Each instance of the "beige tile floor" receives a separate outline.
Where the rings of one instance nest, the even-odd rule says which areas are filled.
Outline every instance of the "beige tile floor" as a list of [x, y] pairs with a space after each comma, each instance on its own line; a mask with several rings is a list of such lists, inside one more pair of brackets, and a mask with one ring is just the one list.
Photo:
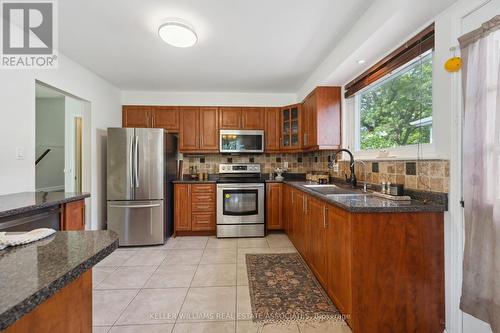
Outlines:
[[316, 324], [283, 326], [269, 325], [260, 328], [251, 321], [251, 309], [245, 258], [246, 253], [282, 253], [297, 252], [293, 245], [285, 234], [271, 234], [264, 238], [240, 239], [218, 239], [214, 237], [179, 237], [169, 240], [164, 246], [133, 248], [120, 248], [93, 268], [93, 316], [94, 332], [127, 333], [151, 333], [155, 332], [168, 333], [319, 333], [350, 333], [350, 329], [345, 323], [331, 322]]

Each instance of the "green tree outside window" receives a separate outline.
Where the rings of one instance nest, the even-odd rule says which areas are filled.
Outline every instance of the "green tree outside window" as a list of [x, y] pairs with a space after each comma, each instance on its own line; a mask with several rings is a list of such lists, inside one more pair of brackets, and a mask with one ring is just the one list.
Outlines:
[[432, 135], [432, 53], [429, 53], [388, 78], [359, 94], [360, 122], [360, 146], [361, 150], [374, 149], [380, 149], [424, 143], [430, 143]]

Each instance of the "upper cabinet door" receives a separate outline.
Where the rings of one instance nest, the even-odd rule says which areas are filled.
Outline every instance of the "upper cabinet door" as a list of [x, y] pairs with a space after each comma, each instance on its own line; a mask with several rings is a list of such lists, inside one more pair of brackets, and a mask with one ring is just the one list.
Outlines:
[[162, 128], [172, 132], [179, 132], [179, 106], [156, 106], [152, 108], [152, 127], [158, 128]]
[[220, 129], [241, 129], [242, 125], [241, 116], [242, 112], [241, 108], [237, 107], [220, 107], [219, 110], [219, 123]]
[[280, 108], [266, 108], [265, 111], [265, 152], [276, 152], [280, 151]]
[[301, 116], [301, 108], [300, 104], [296, 104], [283, 108], [281, 111], [281, 148], [284, 150], [297, 150], [301, 148], [302, 140], [301, 131], [302, 133]]
[[242, 129], [264, 129], [265, 126], [264, 121], [265, 119], [264, 108], [258, 107], [246, 107], [242, 109]]
[[194, 151], [198, 149], [200, 145], [199, 132], [199, 107], [179, 107], [180, 125], [180, 130], [179, 151]]
[[122, 123], [123, 127], [146, 128], [151, 126], [151, 112], [152, 108], [149, 106], [128, 106], [126, 105], [122, 107]]
[[219, 137], [218, 114], [218, 107], [204, 107], [200, 109], [199, 116], [200, 138], [200, 150], [205, 151], [219, 151]]

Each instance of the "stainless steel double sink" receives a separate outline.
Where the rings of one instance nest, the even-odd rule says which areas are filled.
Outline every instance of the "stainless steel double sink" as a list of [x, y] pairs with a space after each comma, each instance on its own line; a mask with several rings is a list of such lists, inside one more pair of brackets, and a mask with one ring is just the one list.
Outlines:
[[366, 197], [370, 193], [364, 193], [354, 189], [348, 189], [332, 184], [308, 184], [303, 186], [309, 189], [324, 195], [328, 197], [346, 197], [354, 199]]

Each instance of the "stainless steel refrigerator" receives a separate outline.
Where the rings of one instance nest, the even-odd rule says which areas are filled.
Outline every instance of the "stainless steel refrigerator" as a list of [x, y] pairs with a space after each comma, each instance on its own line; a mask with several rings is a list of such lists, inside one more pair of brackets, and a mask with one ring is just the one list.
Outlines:
[[173, 187], [172, 180], [176, 178], [177, 160], [177, 137], [161, 129], [133, 128], [108, 128], [107, 134], [107, 221], [108, 229], [119, 233], [119, 246], [130, 246], [163, 244], [173, 231]]

